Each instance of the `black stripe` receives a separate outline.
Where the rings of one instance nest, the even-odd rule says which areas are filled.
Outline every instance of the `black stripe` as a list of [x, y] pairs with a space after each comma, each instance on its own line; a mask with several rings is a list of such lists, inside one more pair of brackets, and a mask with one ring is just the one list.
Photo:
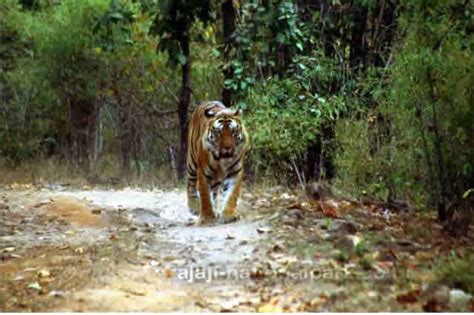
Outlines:
[[211, 166], [213, 165], [209, 164], [207, 165], [210, 171], [214, 173], [216, 172], [216, 169]]
[[191, 154], [191, 157], [188, 162], [187, 165], [188, 171], [191, 170], [195, 172], [197, 168], [197, 166], [196, 161], [195, 161], [193, 156]]
[[191, 154], [192, 157], [192, 153], [196, 151], [195, 144], [195, 140], [194, 142], [192, 136], [191, 138], [191, 142], [190, 140], [191, 144], [191, 151], [192, 149]]
[[230, 170], [236, 166], [241, 160], [240, 156], [232, 165], [227, 168], [229, 170]]
[[237, 174], [243, 169], [241, 168], [239, 168], [239, 169], [230, 173], [226, 175], [226, 179], [229, 178], [233, 177]]
[[194, 178], [197, 174], [196, 175], [196, 170], [191, 168], [190, 168], [189, 164], [187, 168], [188, 175], [194, 176]]
[[211, 186], [212, 189], [214, 189], [222, 184], [220, 183], [222, 182], [218, 182]]
[[195, 160], [193, 155], [191, 153], [190, 155], [191, 161], [190, 161], [192, 165], [194, 168], [195, 169], [197, 168], [197, 164]]
[[214, 177], [207, 175], [205, 172], [204, 175], [207, 179], [212, 180], [213, 178]]

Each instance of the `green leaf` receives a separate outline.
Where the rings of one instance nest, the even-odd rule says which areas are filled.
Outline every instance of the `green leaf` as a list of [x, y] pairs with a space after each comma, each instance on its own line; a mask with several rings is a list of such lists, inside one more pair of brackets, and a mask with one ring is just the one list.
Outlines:
[[300, 63], [298, 63], [298, 67], [302, 70], [303, 70], [303, 71], [307, 69], [307, 68], [304, 64]]
[[182, 53], [179, 53], [177, 56], [177, 58], [178, 62], [182, 65], [186, 64], [187, 60], [186, 56]]
[[113, 12], [108, 15], [112, 18], [121, 20], [122, 18], [123, 20], [123, 15], [119, 12]]
[[278, 33], [276, 37], [277, 42], [281, 44], [285, 42], [285, 38], [284, 34], [280, 33]]
[[297, 47], [299, 51], [303, 51], [303, 44], [302, 43], [298, 41], [297, 43], [296, 41], [296, 47]]
[[474, 188], [472, 188], [468, 189], [468, 190], [464, 192], [463, 197], [464, 199], [467, 198], [470, 194], [474, 192]]

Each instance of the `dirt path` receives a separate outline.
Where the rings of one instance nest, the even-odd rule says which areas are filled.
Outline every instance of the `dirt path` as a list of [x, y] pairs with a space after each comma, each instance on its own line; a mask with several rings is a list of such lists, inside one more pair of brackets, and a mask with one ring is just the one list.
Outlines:
[[[111, 190], [73, 190], [60, 187], [40, 189], [25, 186], [0, 189], [2, 268], [1, 311], [218, 311], [381, 311], [422, 310], [430, 302], [442, 310], [469, 310], [471, 297], [463, 291], [463, 302], [449, 300], [452, 289], [434, 283], [432, 268], [436, 256], [454, 249], [461, 255], [473, 248], [466, 246], [473, 238], [451, 244], [443, 243], [437, 247], [423, 243], [424, 234], [407, 239], [404, 223], [410, 214], [394, 214], [382, 209], [364, 209], [342, 202], [331, 205], [337, 209], [337, 218], [330, 218], [281, 189], [243, 195], [241, 207], [243, 219], [231, 224], [217, 224], [210, 226], [195, 226], [196, 218], [186, 209], [184, 193], [180, 191], [145, 191], [137, 189]], [[446, 290], [448, 301], [432, 301], [429, 291]], [[414, 300], [405, 304], [402, 294], [414, 294]], [[404, 268], [410, 262], [417, 265], [411, 269]]]
[[[4, 202], [3, 214], [2, 248], [7, 249], [2, 268], [2, 281], [10, 292], [2, 291], [4, 310], [93, 311], [158, 311], [187, 310], [191, 311], [210, 310], [218, 311], [223, 308], [238, 306], [240, 302], [231, 303], [233, 298], [243, 299], [245, 281], [240, 281], [240, 269], [250, 257], [258, 244], [265, 241], [268, 224], [265, 217], [244, 212], [245, 219], [231, 224], [200, 227], [195, 225], [196, 218], [186, 209], [184, 193], [179, 192], [145, 191], [127, 189], [119, 191], [92, 190], [82, 191], [56, 190], [13, 190], [1, 192]], [[46, 277], [40, 276], [41, 270], [50, 275]], [[225, 297], [225, 303], [220, 305], [221, 297]], [[241, 309], [253, 310], [250, 305]]]

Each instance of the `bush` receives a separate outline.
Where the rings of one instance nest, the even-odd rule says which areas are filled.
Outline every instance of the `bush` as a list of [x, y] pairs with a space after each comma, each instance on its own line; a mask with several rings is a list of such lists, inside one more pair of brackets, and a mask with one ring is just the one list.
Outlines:
[[343, 110], [345, 105], [339, 97], [325, 98], [315, 93], [310, 93], [299, 80], [288, 78], [286, 79], [271, 79], [250, 89], [243, 103], [252, 104], [245, 116], [245, 123], [251, 135], [252, 147], [250, 159], [255, 168], [277, 174], [282, 170], [288, 170], [292, 168], [293, 162], [299, 159], [306, 153], [307, 147], [317, 139], [323, 122], [336, 119]]
[[[336, 162], [341, 185], [357, 194], [365, 191], [380, 199], [406, 198], [418, 204], [438, 208], [441, 221], [455, 209], [468, 209], [471, 201], [461, 196], [471, 187], [474, 180], [473, 166], [474, 152], [472, 121], [473, 112], [474, 58], [469, 48], [474, 44], [472, 36], [467, 36], [468, 19], [472, 12], [460, 9], [456, 1], [439, 1], [431, 4], [407, 2], [399, 21], [406, 35], [401, 41], [393, 66], [382, 77], [381, 84], [372, 84], [372, 106], [361, 115], [356, 114], [338, 123], [336, 135], [340, 147]], [[459, 16], [455, 21], [449, 16]]]

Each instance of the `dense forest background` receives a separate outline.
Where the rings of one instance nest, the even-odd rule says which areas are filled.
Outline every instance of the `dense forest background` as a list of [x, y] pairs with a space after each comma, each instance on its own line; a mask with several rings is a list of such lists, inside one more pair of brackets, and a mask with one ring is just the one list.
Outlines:
[[18, 169], [44, 175], [42, 171], [54, 168], [49, 180], [54, 180], [67, 167], [67, 175], [80, 174], [96, 182], [131, 177], [178, 183], [184, 176], [187, 119], [199, 101], [221, 99], [226, 105], [242, 108], [253, 146], [246, 163], [246, 180], [297, 185], [312, 181], [330, 182], [337, 190], [355, 197], [392, 202], [403, 200], [415, 209], [436, 209], [441, 221], [463, 222], [473, 206], [474, 116], [474, 56], [474, 4], [468, 0], [247, 0], [127, 0], [2, 0], [0, 4], [1, 33], [0, 112], [0, 166], [2, 171]]

